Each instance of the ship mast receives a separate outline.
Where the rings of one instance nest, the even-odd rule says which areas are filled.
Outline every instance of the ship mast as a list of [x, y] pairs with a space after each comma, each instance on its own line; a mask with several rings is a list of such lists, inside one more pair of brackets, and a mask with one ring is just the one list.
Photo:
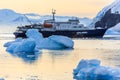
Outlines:
[[32, 24], [32, 23], [29, 19], [25, 14], [23, 14], [27, 20], [30, 24], [31, 26]]
[[52, 9], [53, 19], [54, 22], [55, 20], [55, 18], [56, 10]]

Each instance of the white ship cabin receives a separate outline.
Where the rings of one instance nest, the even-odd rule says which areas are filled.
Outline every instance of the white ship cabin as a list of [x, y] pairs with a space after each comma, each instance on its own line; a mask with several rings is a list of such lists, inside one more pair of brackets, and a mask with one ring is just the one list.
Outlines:
[[45, 20], [44, 23], [44, 28], [48, 29], [61, 30], [70, 30], [70, 29], [74, 30], [82, 28], [84, 28], [84, 25], [83, 24], [79, 24], [79, 18], [75, 17], [71, 18], [73, 19], [70, 19], [66, 22], [57, 22], [52, 19], [49, 20]]
[[45, 20], [43, 25], [43, 29], [46, 30], [72, 30], [85, 29], [84, 25], [83, 24], [79, 24], [79, 18], [75, 17], [73, 17], [67, 21], [65, 22], [56, 22], [55, 19], [55, 13], [56, 15], [55, 11], [57, 10], [52, 10], [53, 18], [54, 19]]

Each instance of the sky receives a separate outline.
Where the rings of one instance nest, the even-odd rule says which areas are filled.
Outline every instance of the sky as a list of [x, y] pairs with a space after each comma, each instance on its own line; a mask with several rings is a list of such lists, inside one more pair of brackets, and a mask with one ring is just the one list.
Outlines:
[[54, 9], [56, 10], [56, 15], [65, 16], [71, 16], [86, 17], [92, 18], [96, 16], [99, 11], [106, 6], [114, 1], [115, 0], [0, 0], [0, 9], [11, 9], [19, 13], [36, 13], [42, 15], [51, 15], [51, 10]]

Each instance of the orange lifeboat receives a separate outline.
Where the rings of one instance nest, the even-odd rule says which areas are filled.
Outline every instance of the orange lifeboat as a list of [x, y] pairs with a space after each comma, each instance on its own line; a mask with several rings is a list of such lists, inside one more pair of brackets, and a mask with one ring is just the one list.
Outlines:
[[47, 28], [52, 28], [54, 26], [50, 23], [44, 23], [44, 27]]

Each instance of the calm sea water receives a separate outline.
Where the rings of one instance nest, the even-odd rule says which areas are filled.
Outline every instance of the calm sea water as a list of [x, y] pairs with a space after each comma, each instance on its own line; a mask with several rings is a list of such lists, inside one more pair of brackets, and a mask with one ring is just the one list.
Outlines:
[[14, 40], [14, 36], [6, 33], [7, 34], [0, 34], [0, 78], [4, 78], [6, 80], [74, 80], [73, 77], [73, 69], [76, 68], [76, 67], [78, 63], [81, 59], [97, 59], [101, 60], [101, 65], [113, 67], [120, 68], [120, 39], [116, 38], [96, 39], [73, 39], [75, 43], [74, 48], [73, 50], [42, 50], [37, 53], [32, 54], [34, 53], [28, 55], [24, 54], [18, 56], [10, 54], [9, 52], [6, 52], [6, 48], [2, 46], [4, 45], [4, 43], [9, 41]]

